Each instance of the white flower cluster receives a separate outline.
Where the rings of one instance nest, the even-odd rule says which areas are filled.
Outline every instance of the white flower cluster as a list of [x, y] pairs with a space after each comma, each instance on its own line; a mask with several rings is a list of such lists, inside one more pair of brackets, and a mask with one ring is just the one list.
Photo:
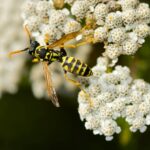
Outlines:
[[[23, 68], [26, 57], [24, 56], [17, 57], [16, 59], [10, 59], [6, 56], [9, 51], [24, 47], [24, 41], [20, 39], [23, 39], [22, 29], [22, 25], [21, 18], [19, 20], [18, 17], [20, 5], [22, 4], [22, 0], [17, 0], [11, 1], [13, 0], [6, 0], [8, 1], [3, 1], [3, 5], [0, 6], [1, 11], [0, 16], [1, 20], [0, 27], [1, 36], [0, 45], [1, 46], [0, 51], [0, 99], [4, 92], [13, 93], [15, 93], [18, 89], [18, 84], [23, 71]], [[13, 16], [12, 14], [13, 11]]]
[[143, 80], [139, 79], [134, 80], [130, 75], [130, 71], [128, 67], [116, 66], [112, 72], [108, 71], [108, 59], [103, 57], [99, 57], [97, 61], [97, 65], [92, 68], [94, 75], [89, 78], [85, 83], [85, 89], [88, 95], [81, 91], [78, 96], [79, 108], [79, 112], [81, 120], [85, 120], [85, 125], [86, 129], [93, 130], [93, 134], [98, 134], [106, 136], [106, 140], [112, 140], [115, 133], [120, 133], [122, 129], [118, 125], [116, 119], [121, 117], [125, 119], [129, 123], [131, 132], [134, 132], [140, 129], [140, 132], [144, 132], [146, 130], [146, 126], [150, 124], [150, 85]]
[[[72, 18], [71, 18], [69, 10], [65, 8], [60, 10], [57, 10], [54, 6], [54, 4], [52, 0], [46, 1], [47, 0], [41, 1], [42, 0], [36, 1], [32, 0], [30, 1], [26, 1], [24, 5], [23, 6], [23, 17], [25, 22], [35, 38], [42, 44], [44, 44], [43, 41], [45, 34], [48, 34], [50, 38], [49, 41], [50, 43], [61, 38], [62, 36], [62, 35], [81, 30], [81, 26], [79, 22]], [[69, 3], [71, 2], [69, 1], [68, 1]]]
[[119, 4], [120, 8], [112, 11], [110, 8], [111, 5], [101, 3], [96, 6], [94, 11], [94, 15], [98, 26], [95, 30], [94, 37], [95, 41], [100, 42], [105, 42], [105, 51], [104, 56], [106, 56], [110, 58], [110, 59], [114, 59], [123, 54], [124, 55], [131, 55], [135, 54], [138, 49], [145, 41], [144, 39], [149, 35], [150, 35], [150, 25], [149, 27], [150, 19], [150, 10], [149, 5], [145, 3], [141, 3], [140, 4], [138, 0], [119, 0], [114, 3], [116, 3], [116, 7], [117, 9]]
[[[85, 127], [93, 131], [94, 134], [106, 135], [106, 140], [112, 140], [114, 134], [122, 132], [116, 121], [116, 119], [120, 117], [124, 118], [130, 124], [130, 130], [134, 132], [139, 129], [143, 133], [146, 129], [146, 125], [150, 125], [150, 98], [150, 85], [142, 80], [135, 80], [131, 78], [129, 68], [120, 66], [116, 66], [114, 70], [110, 71], [108, 68], [116, 63], [117, 58], [121, 55], [131, 55], [135, 54], [145, 41], [145, 39], [150, 33], [150, 9], [148, 4], [139, 2], [139, 0], [64, 0], [64, 7], [56, 8], [52, 0], [31, 0], [24, 3], [23, 8], [23, 13], [24, 23], [28, 25], [30, 31], [37, 41], [42, 45], [45, 45], [44, 40], [46, 33], [49, 37], [49, 42], [50, 44], [59, 39], [66, 34], [81, 30], [86, 25], [92, 26], [83, 31], [81, 40], [90, 38], [95, 43], [101, 42], [105, 44], [103, 56], [99, 58], [96, 66], [92, 68], [94, 75], [88, 79], [82, 78], [81, 81], [90, 97], [81, 91], [78, 98], [79, 104], [79, 111], [81, 120], [85, 120]], [[31, 77], [33, 92], [37, 98], [45, 97], [45, 90], [43, 76], [41, 72], [41, 66], [37, 65], [32, 68]], [[51, 72], [53, 73], [53, 78], [57, 78], [57, 80], [53, 79], [55, 87], [59, 88], [62, 84], [71, 89], [62, 78], [62, 74], [59, 67], [54, 64], [51, 68]], [[73, 52], [70, 50], [66, 52], [74, 56], [84, 61], [87, 59], [91, 48], [86, 45], [85, 47], [81, 47]], [[111, 66], [109, 63], [110, 58], [113, 60]], [[38, 74], [35, 79], [35, 74]], [[90, 99], [91, 103], [88, 103]]]
[[74, 0], [76, 1], [71, 1], [67, 2], [71, 5], [71, 12], [76, 18], [76, 20], [81, 20], [85, 19], [86, 20], [88, 18], [89, 14], [95, 19], [96, 25], [95, 29], [93, 34], [94, 42], [104, 42], [105, 44], [105, 51], [104, 56], [106, 56], [110, 58], [111, 59], [115, 59], [121, 55], [132, 55], [136, 53], [136, 52], [139, 48], [145, 42], [145, 38], [149, 35], [150, 35], [150, 25], [149, 27], [150, 19], [150, 9], [148, 4], [144, 3], [140, 3], [139, 0], [116, 0], [118, 1], [110, 0], [92, 0], [94, 1], [88, 0]]
[[[36, 34], [33, 33], [38, 41], [43, 44], [43, 38], [45, 34], [49, 34], [50, 40], [49, 42], [52, 42], [56, 40], [61, 38], [65, 34], [67, 34], [72, 32], [79, 31], [83, 25], [81, 24], [81, 20], [85, 20], [89, 18], [89, 14], [94, 20], [96, 24], [93, 34], [93, 42], [105, 42], [105, 51], [104, 55], [111, 59], [115, 59], [122, 55], [133, 55], [145, 41], [145, 39], [150, 33], [150, 25], [149, 27], [150, 19], [150, 9], [148, 4], [144, 3], [140, 3], [139, 0], [120, 0], [116, 1], [112, 0], [67, 0], [64, 1], [71, 6], [71, 9], [65, 8], [57, 10], [55, 8], [52, 0], [46, 1], [37, 1], [31, 0], [33, 1], [28, 1], [24, 4], [23, 13], [24, 19], [26, 24], [28, 24], [30, 30]], [[74, 15], [75, 19], [71, 16]]]

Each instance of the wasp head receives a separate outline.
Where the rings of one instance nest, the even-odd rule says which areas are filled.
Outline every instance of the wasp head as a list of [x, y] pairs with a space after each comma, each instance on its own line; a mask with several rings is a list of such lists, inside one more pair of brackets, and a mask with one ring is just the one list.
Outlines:
[[34, 55], [32, 54], [36, 54], [35, 53], [36, 48], [40, 45], [37, 41], [33, 40], [31, 40], [30, 43], [29, 54]]

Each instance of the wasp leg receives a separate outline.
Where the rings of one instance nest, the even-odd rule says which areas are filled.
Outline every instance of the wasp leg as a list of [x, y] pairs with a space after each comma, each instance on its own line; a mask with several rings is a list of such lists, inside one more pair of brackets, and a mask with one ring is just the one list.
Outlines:
[[91, 107], [93, 106], [93, 104], [89, 94], [84, 90], [79, 82], [69, 78], [67, 75], [67, 73], [64, 69], [64, 75], [66, 80], [70, 82], [76, 86], [82, 90], [80, 91], [83, 91], [88, 100]]
[[32, 61], [34, 63], [38, 63], [39, 61], [39, 59], [37, 58], [33, 58]]
[[84, 89], [82, 88], [80, 83], [72, 79], [71, 79], [67, 76], [67, 72], [63, 71], [66, 73], [64, 73], [65, 79], [72, 83], [76, 86], [80, 88], [80, 89], [84, 91]]
[[50, 38], [48, 34], [45, 34], [44, 37], [44, 41], [46, 45], [49, 45], [49, 40]]
[[90, 38], [92, 37], [88, 38], [81, 42], [77, 44], [76, 43], [76, 47], [77, 47], [91, 43], [94, 43], [94, 38]]

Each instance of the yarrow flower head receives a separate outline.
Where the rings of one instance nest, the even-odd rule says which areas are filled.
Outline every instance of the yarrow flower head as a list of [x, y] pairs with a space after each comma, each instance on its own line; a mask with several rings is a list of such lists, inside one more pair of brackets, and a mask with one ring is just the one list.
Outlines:
[[106, 137], [106, 140], [112, 140], [115, 133], [121, 133], [121, 127], [117, 123], [116, 119], [121, 117], [125, 119], [128, 123], [132, 132], [139, 130], [140, 132], [144, 132], [149, 124], [148, 120], [150, 113], [150, 84], [146, 83], [143, 79], [133, 79], [130, 75], [130, 71], [128, 67], [116, 66], [112, 72], [108, 72], [107, 69], [108, 64], [108, 59], [100, 57], [97, 62], [97, 65], [92, 69], [94, 74], [94, 75], [89, 78], [88, 83], [89, 86], [85, 86], [85, 90], [89, 95], [92, 102], [90, 104], [86, 95], [83, 91], [80, 92], [78, 97], [79, 107], [79, 112], [81, 120], [85, 120], [85, 125], [86, 129], [93, 130], [93, 133], [103, 135]]
[[[135, 54], [145, 41], [145, 38], [150, 35], [150, 25], [149, 27], [150, 19], [150, 9], [148, 4], [144, 3], [140, 3], [139, 0], [116, 0], [118, 1], [110, 0], [81, 0], [65, 0], [63, 4], [70, 4], [71, 10], [64, 6], [60, 9], [55, 8], [54, 2], [52, 0], [46, 1], [40, 1], [42, 0], [37, 1], [31, 0], [33, 1], [28, 1], [24, 4], [23, 11], [23, 16], [25, 21], [28, 25], [29, 28], [37, 40], [41, 43], [43, 43], [39, 37], [43, 33], [42, 37], [44, 37], [44, 34], [49, 34], [50, 39], [49, 44], [61, 38], [63, 35], [81, 30], [84, 25], [83, 21], [89, 20], [89, 15], [91, 19], [92, 18], [90, 23], [95, 25], [92, 30], [95, 30], [92, 32], [90, 32], [90, 36], [94, 37], [92, 41], [96, 43], [99, 42], [104, 42], [105, 44], [104, 50], [105, 48], [104, 56], [111, 59], [115, 59], [122, 55], [131, 55]], [[109, 50], [112, 46], [117, 48], [114, 50]], [[34, 34], [35, 31], [39, 34]], [[49, 32], [50, 28], [53, 30]], [[83, 39], [85, 35], [83, 32]]]

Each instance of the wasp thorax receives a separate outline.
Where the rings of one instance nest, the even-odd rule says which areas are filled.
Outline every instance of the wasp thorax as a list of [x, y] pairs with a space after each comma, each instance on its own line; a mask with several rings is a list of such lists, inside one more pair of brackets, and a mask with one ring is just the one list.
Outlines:
[[64, 48], [62, 48], [61, 47], [60, 52], [61, 57], [68, 55], [67, 54]]

